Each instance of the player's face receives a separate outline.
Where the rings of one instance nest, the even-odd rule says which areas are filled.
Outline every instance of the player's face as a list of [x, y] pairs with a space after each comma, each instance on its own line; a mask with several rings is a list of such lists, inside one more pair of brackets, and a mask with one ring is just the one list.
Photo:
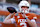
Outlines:
[[23, 9], [24, 8], [25, 9], [29, 9], [27, 8], [29, 7], [25, 6], [20, 7]]
[[26, 6], [22, 6], [21, 8], [23, 13], [28, 13], [28, 7]]

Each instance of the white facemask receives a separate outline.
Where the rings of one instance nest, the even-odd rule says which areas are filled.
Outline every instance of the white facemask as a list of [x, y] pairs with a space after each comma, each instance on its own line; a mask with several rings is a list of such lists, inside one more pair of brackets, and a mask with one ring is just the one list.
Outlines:
[[[22, 11], [21, 11], [22, 13], [29, 13], [29, 11], [25, 9], [24, 10], [22, 9]], [[24, 11], [25, 10], [25, 11]]]

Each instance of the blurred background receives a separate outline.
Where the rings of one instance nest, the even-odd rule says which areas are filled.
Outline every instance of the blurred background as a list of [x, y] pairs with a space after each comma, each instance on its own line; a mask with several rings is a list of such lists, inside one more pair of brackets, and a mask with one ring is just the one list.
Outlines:
[[[0, 27], [15, 27], [13, 25], [15, 24], [3, 24], [3, 22], [6, 16], [10, 14], [9, 13], [7, 9], [7, 7], [14, 7], [18, 12], [19, 10], [18, 5], [20, 1], [23, 1], [21, 0], [0, 0]], [[28, 1], [30, 4], [30, 13], [35, 13], [36, 14], [38, 19], [37, 19], [36, 23], [37, 22], [38, 27], [40, 27], [40, 0], [25, 0]]]

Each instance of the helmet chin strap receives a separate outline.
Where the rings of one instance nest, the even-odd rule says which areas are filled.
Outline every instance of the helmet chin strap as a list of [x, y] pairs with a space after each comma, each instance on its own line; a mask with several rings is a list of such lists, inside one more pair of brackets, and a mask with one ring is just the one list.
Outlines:
[[25, 10], [25, 13], [29, 13], [29, 11]]

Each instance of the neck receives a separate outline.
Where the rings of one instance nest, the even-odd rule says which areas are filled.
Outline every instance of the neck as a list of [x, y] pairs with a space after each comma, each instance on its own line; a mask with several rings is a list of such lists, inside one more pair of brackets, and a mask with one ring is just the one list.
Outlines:
[[25, 17], [25, 13], [21, 13], [23, 17], [24, 19]]

